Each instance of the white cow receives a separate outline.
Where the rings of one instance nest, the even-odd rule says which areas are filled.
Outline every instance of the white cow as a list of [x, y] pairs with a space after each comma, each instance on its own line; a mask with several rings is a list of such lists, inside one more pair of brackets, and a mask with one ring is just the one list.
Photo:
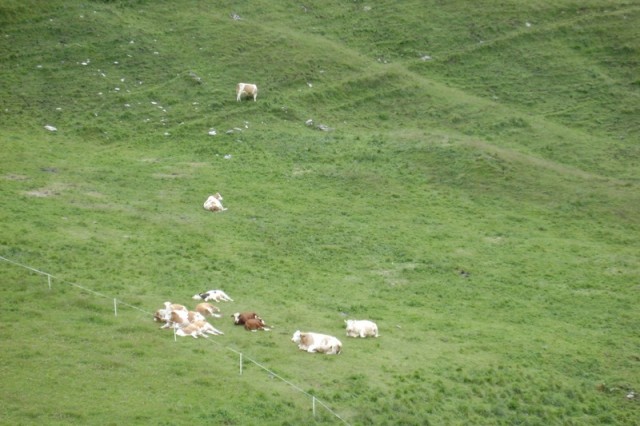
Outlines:
[[224, 291], [220, 290], [211, 290], [197, 294], [192, 297], [193, 300], [214, 301], [218, 302], [223, 301], [233, 301]]
[[216, 194], [209, 196], [203, 205], [204, 209], [212, 212], [223, 211], [228, 209], [224, 208], [221, 202], [223, 199], [220, 193], [218, 191]]
[[372, 337], [378, 337], [378, 329], [377, 325], [373, 322], [368, 320], [345, 320], [346, 328], [346, 335], [350, 337], [359, 337], [363, 338], [371, 336]]
[[304, 350], [310, 353], [340, 354], [342, 349], [342, 343], [336, 337], [318, 333], [310, 332], [302, 332], [298, 329], [293, 335], [291, 340], [298, 345], [299, 350]]
[[240, 101], [244, 97], [252, 97], [255, 103], [257, 97], [258, 91], [257, 85], [253, 84], [245, 83], [238, 83], [236, 89], [237, 101]]

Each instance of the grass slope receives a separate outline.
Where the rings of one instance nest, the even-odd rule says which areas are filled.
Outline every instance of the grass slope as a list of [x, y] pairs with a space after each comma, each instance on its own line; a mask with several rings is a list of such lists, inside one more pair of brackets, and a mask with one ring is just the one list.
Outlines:
[[[236, 349], [323, 401], [349, 424], [634, 424], [640, 413], [639, 399], [626, 396], [638, 390], [638, 139], [638, 35], [640, 8], [635, 2], [574, 1], [522, 2], [376, 2], [274, 2], [7, 1], [0, 5], [0, 139], [3, 149], [0, 173], [0, 255], [55, 275], [51, 292], [43, 276], [1, 261], [3, 324], [1, 415], [7, 422], [65, 424], [179, 424], [202, 421], [217, 424], [301, 424], [313, 421], [309, 398], [250, 362], [239, 377]], [[254, 308], [276, 328], [270, 333], [253, 334], [231, 326], [229, 318], [212, 321], [226, 336], [175, 341], [151, 322], [148, 314], [167, 300], [189, 304], [192, 293], [221, 287], [236, 300], [220, 306], [225, 314]], [[298, 351], [288, 338], [298, 328], [327, 332], [342, 338], [346, 350], [338, 357], [309, 356]], [[383, 335], [375, 341], [343, 338], [344, 317], [377, 320]], [[236, 102], [233, 88], [238, 81], [255, 81], [261, 87], [257, 102]], [[207, 194], [221, 191], [229, 211], [212, 216], [200, 208]], [[314, 423], [340, 423], [340, 419], [319, 408]], [[139, 309], [123, 308], [113, 317], [113, 296]]]

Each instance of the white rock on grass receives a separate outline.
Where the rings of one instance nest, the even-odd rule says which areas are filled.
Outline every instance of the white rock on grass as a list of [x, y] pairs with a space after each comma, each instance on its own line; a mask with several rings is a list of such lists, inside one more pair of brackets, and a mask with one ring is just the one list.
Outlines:
[[49, 131], [53, 132], [57, 131], [57, 128], [51, 125], [45, 125], [44, 128]]

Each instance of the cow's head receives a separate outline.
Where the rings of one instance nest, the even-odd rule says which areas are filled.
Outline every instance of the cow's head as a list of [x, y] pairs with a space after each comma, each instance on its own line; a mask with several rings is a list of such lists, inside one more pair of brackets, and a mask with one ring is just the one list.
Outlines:
[[291, 341], [292, 339], [292, 342], [299, 344], [301, 340], [301, 334], [300, 330], [296, 330], [293, 335]]
[[168, 319], [168, 315], [166, 310], [164, 309], [160, 309], [156, 311], [154, 315], [154, 321], [159, 322], [166, 322]]

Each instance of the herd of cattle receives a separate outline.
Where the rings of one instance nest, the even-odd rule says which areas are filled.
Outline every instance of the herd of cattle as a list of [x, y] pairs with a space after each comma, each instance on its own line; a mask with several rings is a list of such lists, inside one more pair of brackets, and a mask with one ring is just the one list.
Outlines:
[[[157, 310], [154, 315], [154, 321], [162, 323], [161, 329], [173, 329], [177, 336], [206, 337], [210, 335], [223, 335], [224, 333], [216, 328], [206, 320], [211, 317], [222, 318], [221, 308], [210, 302], [230, 302], [234, 301], [223, 290], [211, 290], [194, 295], [192, 299], [200, 302], [191, 311], [184, 305], [172, 303], [168, 301], [164, 303], [164, 307]], [[298, 345], [299, 349], [311, 353], [340, 354], [342, 350], [342, 342], [334, 336], [312, 332], [302, 332], [296, 329], [291, 340]], [[374, 322], [367, 320], [351, 320], [345, 320], [346, 328], [346, 336], [363, 338], [370, 337], [378, 337], [378, 327]], [[234, 312], [231, 316], [235, 325], [243, 326], [247, 331], [270, 330], [263, 319], [255, 312]]]
[[[208, 323], [205, 317], [209, 316], [220, 317], [219, 309], [208, 301], [233, 301], [221, 290], [211, 290], [194, 296], [193, 299], [205, 301], [196, 306], [195, 311], [190, 311], [184, 306], [165, 302], [165, 308], [157, 311], [154, 320], [165, 323], [162, 328], [174, 327], [178, 336], [206, 337], [210, 334], [224, 334]], [[296, 329], [291, 340], [298, 345], [299, 349], [310, 353], [339, 354], [342, 350], [342, 344], [339, 339], [333, 336], [314, 332], [302, 332]], [[374, 322], [367, 320], [345, 320], [346, 326], [346, 336], [351, 337], [378, 337], [378, 328]], [[250, 331], [269, 330], [263, 319], [254, 312], [237, 312], [232, 315], [235, 325], [243, 325], [245, 329]], [[237, 101], [246, 98], [252, 98], [256, 101], [258, 90], [256, 84], [239, 83], [236, 88]], [[226, 210], [221, 203], [223, 199], [219, 192], [208, 197], [203, 206], [205, 210], [217, 212]]]

